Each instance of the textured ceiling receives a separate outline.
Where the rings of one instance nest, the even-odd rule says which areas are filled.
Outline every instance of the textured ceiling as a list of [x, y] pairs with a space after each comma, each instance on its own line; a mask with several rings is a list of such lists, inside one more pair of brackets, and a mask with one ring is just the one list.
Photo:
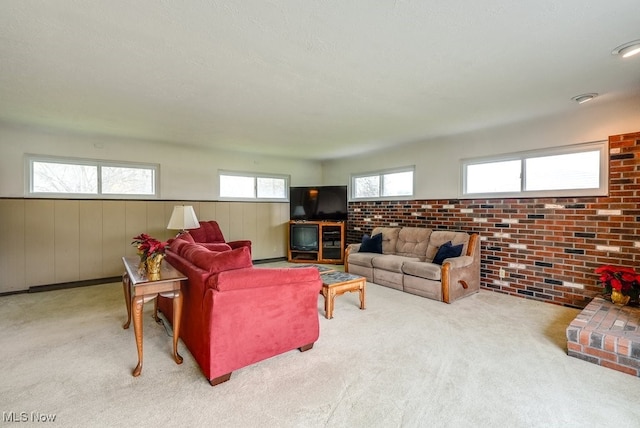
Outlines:
[[194, 0], [184, 1], [130, 0], [1, 0], [0, 5], [0, 117], [1, 121], [124, 137], [315, 159], [324, 159], [564, 112], [581, 107], [569, 99], [586, 91], [602, 94], [591, 103], [605, 103], [640, 92], [640, 57], [624, 61], [610, 53], [616, 46], [640, 38], [640, 1], [539, 0], [535, 1], [491, 0], [386, 1], [364, 0], [307, 1], [252, 0], [232, 1]]

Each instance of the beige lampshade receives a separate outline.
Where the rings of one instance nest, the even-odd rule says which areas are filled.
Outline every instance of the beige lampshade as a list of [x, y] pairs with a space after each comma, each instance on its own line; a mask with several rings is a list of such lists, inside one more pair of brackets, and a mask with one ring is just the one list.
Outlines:
[[179, 206], [174, 206], [173, 211], [168, 224], [167, 229], [179, 230], [194, 229], [201, 227], [199, 223], [192, 206], [187, 206], [181, 205]]

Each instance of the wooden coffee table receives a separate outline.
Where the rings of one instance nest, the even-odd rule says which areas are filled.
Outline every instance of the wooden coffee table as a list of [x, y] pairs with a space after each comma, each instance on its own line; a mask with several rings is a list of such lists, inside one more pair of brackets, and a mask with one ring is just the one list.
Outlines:
[[[123, 328], [128, 330], [132, 316], [132, 305], [135, 338], [138, 356], [138, 363], [132, 373], [135, 378], [141, 374], [143, 357], [143, 347], [142, 336], [143, 330], [142, 315], [144, 303], [155, 298], [159, 295], [173, 299], [173, 357], [177, 364], [181, 364], [184, 360], [177, 352], [182, 306], [181, 282], [188, 279], [184, 275], [163, 259], [160, 274], [158, 278], [151, 279], [138, 272], [139, 257], [122, 257], [125, 268], [125, 272], [122, 278], [128, 318]], [[156, 322], [160, 321], [157, 315], [157, 298], [153, 309]]]
[[365, 307], [366, 279], [364, 277], [348, 273], [336, 271], [333, 271], [324, 273], [320, 276], [322, 280], [322, 287], [321, 292], [325, 300], [325, 317], [329, 319], [333, 318], [334, 302], [335, 297], [346, 292], [353, 292], [358, 291], [360, 300], [360, 309], [364, 311]]

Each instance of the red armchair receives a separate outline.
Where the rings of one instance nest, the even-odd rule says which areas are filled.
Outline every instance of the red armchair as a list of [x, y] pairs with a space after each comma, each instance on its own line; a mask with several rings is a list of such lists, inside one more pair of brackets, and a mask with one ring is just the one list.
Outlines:
[[188, 231], [196, 243], [224, 243], [228, 245], [233, 249], [244, 247], [248, 247], [251, 253], [251, 240], [240, 240], [227, 242], [224, 237], [216, 221], [199, 221], [200, 225], [200, 228]]
[[[200, 367], [212, 386], [229, 380], [233, 371], [286, 352], [297, 349], [304, 351], [311, 349], [319, 334], [318, 296], [322, 285], [318, 270], [312, 267], [290, 268], [254, 268], [247, 247], [221, 252], [210, 251], [200, 244], [194, 244], [177, 238], [169, 246], [166, 260], [188, 277], [187, 283], [182, 285], [183, 303], [180, 337]], [[173, 320], [173, 304], [171, 299], [158, 296], [158, 309], [166, 315], [167, 320]]]

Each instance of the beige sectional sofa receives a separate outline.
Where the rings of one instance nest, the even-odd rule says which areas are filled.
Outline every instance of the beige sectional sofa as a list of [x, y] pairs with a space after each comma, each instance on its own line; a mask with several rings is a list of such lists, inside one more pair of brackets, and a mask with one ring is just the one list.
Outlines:
[[[366, 277], [368, 281], [432, 299], [449, 303], [479, 291], [480, 283], [480, 236], [474, 233], [440, 230], [417, 227], [376, 227], [372, 232], [371, 237], [382, 234], [382, 252], [359, 252], [361, 244], [351, 244], [347, 247], [345, 255], [345, 271]], [[442, 264], [432, 263], [439, 249], [450, 241], [453, 246], [462, 245], [462, 251], [460, 256], [445, 259]]]

